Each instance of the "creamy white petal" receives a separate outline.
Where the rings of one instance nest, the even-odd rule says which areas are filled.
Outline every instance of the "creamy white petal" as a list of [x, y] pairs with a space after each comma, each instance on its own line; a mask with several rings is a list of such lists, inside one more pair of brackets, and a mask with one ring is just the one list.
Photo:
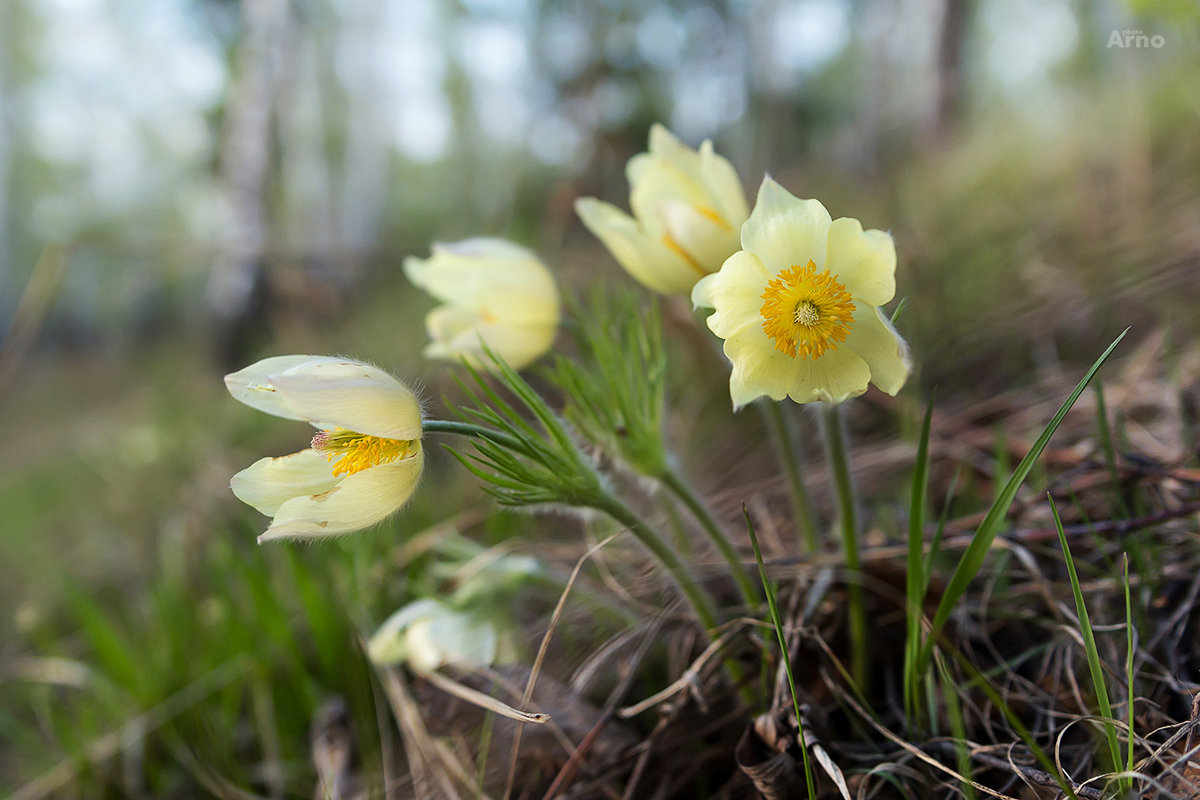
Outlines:
[[551, 282], [531, 282], [520, 285], [513, 282], [498, 283], [488, 294], [480, 299], [472, 306], [478, 309], [486, 320], [498, 323], [525, 324], [541, 323], [558, 326], [561, 303], [556, 286]]
[[433, 342], [442, 342], [451, 341], [464, 334], [474, 330], [486, 321], [478, 309], [443, 305], [430, 310], [425, 319], [427, 333]]
[[651, 126], [648, 138], [648, 152], [664, 157], [668, 157], [681, 151], [687, 151], [686, 147], [677, 136], [661, 123], [655, 122]]
[[514, 369], [521, 369], [535, 361], [551, 348], [557, 335], [557, 325], [540, 323], [527, 324], [499, 323], [486, 323], [471, 328], [463, 329], [453, 336], [433, 339], [422, 353], [428, 358], [453, 361], [465, 360], [471, 365], [489, 368], [492, 362], [484, 356], [484, 343]]
[[232, 396], [239, 401], [256, 409], [279, 417], [303, 420], [308, 418], [296, 413], [278, 394], [272, 382], [273, 377], [295, 367], [326, 362], [337, 362], [341, 359], [311, 355], [285, 355], [266, 358], [224, 377], [225, 385]]
[[339, 535], [369, 527], [388, 517], [408, 501], [420, 480], [424, 456], [423, 451], [419, 446], [413, 456], [397, 461], [369, 468], [348, 476], [327, 492], [296, 497], [283, 503], [267, 531], [259, 537], [259, 542], [295, 538], [316, 538]]
[[765, 395], [776, 401], [788, 397], [798, 403], [807, 403], [816, 401], [839, 402], [866, 392], [871, 376], [870, 369], [863, 359], [844, 345], [835, 350], [828, 350], [819, 358], [791, 357], [776, 349], [770, 339], [760, 330], [749, 329], [725, 341], [725, 352], [733, 364], [730, 385], [730, 391], [735, 410], [757, 397]]
[[763, 303], [762, 295], [772, 277], [760, 259], [752, 253], [741, 251], [728, 258], [719, 272], [705, 278], [698, 282], [692, 293], [692, 303], [698, 307], [711, 307], [717, 309], [707, 320], [708, 327], [719, 336], [726, 338], [751, 325], [761, 328], [763, 321], [759, 312]]
[[416, 671], [430, 672], [448, 664], [468, 669], [486, 666], [494, 662], [497, 650], [497, 634], [493, 627], [484, 621], [446, 607], [444, 611], [426, 616], [412, 623], [407, 632], [406, 640], [407, 662]]
[[437, 613], [443, 603], [432, 598], [421, 598], [400, 608], [385, 620], [371, 637], [368, 643], [367, 651], [369, 659], [374, 663], [384, 665], [401, 663], [407, 659], [407, 645], [405, 633], [409, 626], [421, 618]]
[[885, 232], [873, 229], [864, 231], [859, 221], [852, 218], [839, 218], [830, 224], [828, 235], [825, 266], [846, 288], [856, 300], [860, 299], [873, 306], [880, 306], [890, 301], [895, 293], [896, 252], [892, 237]]
[[829, 213], [819, 201], [798, 199], [768, 176], [762, 181], [754, 209], [741, 231], [742, 249], [757, 254], [773, 275], [790, 266], [805, 266], [811, 259], [819, 271], [823, 271], [826, 258], [826, 244], [831, 219]]
[[428, 259], [409, 257], [404, 260], [404, 270], [410, 281], [440, 300], [460, 305], [480, 304], [499, 291], [516, 296], [558, 298], [553, 276], [532, 251], [503, 239], [479, 237], [455, 243], [434, 243], [431, 248], [432, 254]]
[[610, 204], [593, 198], [579, 198], [574, 207], [584, 224], [609, 250], [613, 256], [629, 274], [645, 286], [662, 294], [676, 294], [688, 292], [705, 271], [690, 263], [667, 247], [661, 240], [645, 233], [634, 219]]
[[709, 216], [716, 213], [708, 209], [700, 209], [695, 205], [676, 200], [666, 200], [657, 207], [663, 230], [707, 272], [716, 272], [730, 255], [739, 250], [738, 230], [719, 216]]
[[791, 383], [792, 359], [777, 350], [761, 328], [747, 327], [726, 339], [723, 348], [732, 365], [730, 380], [730, 395], [735, 411], [756, 398], [765, 395], [774, 400], [782, 400], [787, 396]]
[[368, 642], [368, 656], [376, 664], [406, 663], [417, 672], [430, 672], [446, 664], [452, 664], [466, 668], [476, 668], [496, 663], [500, 642], [495, 628], [485, 620], [477, 618], [467, 612], [457, 610], [445, 603], [431, 598], [423, 598], [401, 608], [385, 621]]
[[684, 166], [655, 155], [644, 153], [633, 157], [630, 161], [627, 169], [630, 185], [630, 206], [635, 217], [649, 228], [659, 204], [672, 200], [708, 207], [713, 205], [713, 198], [701, 179], [698, 162], [693, 165]]
[[421, 438], [420, 406], [413, 393], [399, 381], [380, 369], [360, 362], [332, 359], [318, 363], [298, 365], [270, 379], [283, 403], [302, 419], [329, 421], [340, 427], [365, 434], [394, 439], [411, 440]]
[[331, 463], [326, 457], [309, 448], [287, 456], [261, 459], [232, 477], [230, 486], [234, 494], [243, 502], [270, 516], [275, 515], [284, 502], [298, 496], [320, 494], [332, 488], [340, 479], [333, 476]]
[[745, 192], [740, 179], [736, 171], [728, 160], [714, 152], [711, 140], [704, 140], [699, 151], [701, 177], [716, 205], [716, 209], [737, 231], [747, 218], [749, 213]]
[[871, 376], [869, 367], [861, 357], [845, 345], [841, 345], [835, 350], [828, 350], [819, 358], [796, 358], [788, 395], [798, 403], [818, 401], [836, 403], [863, 394], [867, 389]]
[[911, 370], [911, 363], [907, 345], [880, 309], [869, 307], [860, 311], [856, 309], [854, 323], [843, 346], [849, 348], [862, 357], [870, 368], [871, 382], [889, 395], [896, 395], [903, 386]]

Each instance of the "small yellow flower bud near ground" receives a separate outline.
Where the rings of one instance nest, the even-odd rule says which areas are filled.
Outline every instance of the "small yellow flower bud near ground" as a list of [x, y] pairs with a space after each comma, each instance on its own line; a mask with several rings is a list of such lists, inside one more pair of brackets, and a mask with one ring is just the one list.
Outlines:
[[472, 669], [512, 660], [515, 646], [488, 621], [475, 614], [453, 608], [440, 600], [425, 598], [410, 603], [397, 611], [383, 623], [368, 643], [368, 656], [373, 663], [384, 665], [405, 663], [416, 672], [428, 673], [448, 664], [464, 669]]
[[487, 367], [487, 360], [481, 359], [484, 344], [516, 370], [527, 366], [550, 349], [554, 341], [560, 316], [560, 300], [557, 286], [550, 272], [532, 251], [502, 239], [478, 237], [451, 244], [435, 243], [429, 259], [405, 258], [404, 271], [411, 282], [444, 303], [427, 314], [426, 325], [431, 341], [423, 353], [430, 358], [456, 361], [464, 358], [473, 365]]
[[744, 191], [733, 165], [713, 151], [711, 141], [705, 140], [698, 151], [686, 147], [666, 128], [656, 123], [650, 130], [649, 152], [635, 155], [627, 165], [632, 217], [610, 204], [590, 197], [576, 201], [576, 211], [587, 228], [604, 243], [618, 262], [640, 283], [662, 294], [686, 294], [700, 278], [716, 271], [726, 259], [739, 249], [739, 230], [749, 214]]
[[838, 402], [864, 393], [871, 382], [892, 396], [904, 385], [911, 367], [907, 346], [879, 307], [894, 298], [896, 255], [892, 236], [880, 230], [864, 230], [857, 219], [833, 219], [818, 200], [799, 200], [769, 177], [762, 182], [755, 207], [741, 231], [741, 250], [729, 258], [717, 273], [698, 281], [692, 292], [693, 305], [716, 309], [706, 320], [710, 329], [725, 341], [723, 350], [732, 363], [730, 390], [735, 410], [763, 394], [776, 401], [790, 396], [795, 402]]
[[224, 378], [232, 397], [261, 411], [281, 417], [306, 421], [318, 429], [310, 448], [279, 458], [264, 458], [232, 477], [231, 488], [237, 497], [273, 519], [258, 541], [292, 538], [317, 538], [348, 533], [374, 525], [400, 508], [412, 496], [422, 473], [421, 416], [418, 400], [404, 384], [376, 367], [350, 359], [305, 355], [269, 357]]

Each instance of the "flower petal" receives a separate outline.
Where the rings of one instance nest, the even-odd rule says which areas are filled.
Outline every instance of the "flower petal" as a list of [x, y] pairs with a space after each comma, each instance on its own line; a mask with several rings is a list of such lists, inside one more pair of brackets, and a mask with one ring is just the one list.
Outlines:
[[579, 198], [575, 204], [576, 211], [585, 226], [604, 243], [614, 257], [628, 273], [646, 287], [663, 294], [678, 294], [687, 292], [704, 273], [702, 269], [690, 263], [669, 248], [661, 239], [645, 233], [634, 219], [611, 204], [592, 198]]
[[420, 407], [413, 393], [402, 383], [384, 371], [370, 365], [350, 360], [328, 359], [320, 362], [301, 364], [271, 378], [279, 396], [290, 410], [301, 419], [329, 422], [355, 432], [387, 438], [405, 440], [419, 439], [421, 435]]
[[276, 387], [272, 383], [272, 378], [290, 369], [309, 364], [340, 361], [342, 359], [311, 355], [287, 355], [266, 358], [224, 377], [225, 385], [232, 396], [239, 401], [256, 409], [283, 418], [302, 420], [309, 419], [297, 413], [278, 395]]
[[760, 313], [763, 302], [762, 295], [772, 277], [756, 254], [740, 251], [726, 260], [719, 272], [702, 279], [696, 284], [691, 295], [693, 304], [698, 307], [712, 307], [717, 310], [707, 318], [707, 326], [717, 335], [726, 338], [749, 326], [761, 328], [763, 320]]
[[498, 639], [495, 629], [484, 620], [477, 619], [466, 613], [447, 608], [445, 613], [427, 616], [415, 621], [409, 628], [406, 638], [408, 663], [417, 672], [430, 672], [446, 664], [468, 669], [491, 665], [496, 659]]
[[859, 221], [852, 218], [839, 218], [831, 223], [828, 234], [825, 266], [846, 288], [856, 300], [860, 299], [873, 306], [881, 306], [894, 298], [896, 258], [895, 246], [891, 236], [883, 231], [873, 229], [864, 231]]
[[484, 237], [478, 237], [454, 243], [434, 243], [429, 259], [405, 258], [404, 270], [411, 282], [446, 303], [460, 307], [487, 308], [498, 318], [519, 321], [557, 321], [559, 301], [556, 284], [550, 272], [532, 251], [503, 239]]
[[711, 140], [704, 140], [699, 151], [701, 176], [719, 210], [735, 229], [739, 229], [750, 214], [743, 186], [736, 171], [727, 159], [714, 152]]
[[863, 359], [844, 344], [835, 350], [828, 350], [819, 358], [792, 357], [778, 350], [761, 329], [749, 327], [725, 340], [724, 351], [733, 366], [730, 381], [730, 393], [735, 411], [756, 398], [765, 395], [776, 401], [789, 397], [799, 404], [818, 401], [837, 402], [865, 393], [871, 377], [871, 371]]
[[758, 255], [773, 276], [789, 266], [805, 266], [811, 259], [819, 271], [824, 271], [826, 247], [831, 217], [820, 201], [798, 199], [768, 176], [763, 181], [759, 190], [756, 205], [741, 230], [742, 249]]
[[512, 323], [484, 323], [468, 328], [461, 328], [452, 336], [433, 338], [423, 351], [426, 358], [454, 361], [465, 360], [469, 365], [489, 368], [490, 362], [484, 355], [484, 344], [514, 369], [520, 370], [532, 363], [551, 348], [557, 335], [557, 325], [541, 323], [518, 324]]
[[889, 395], [896, 395], [903, 386], [911, 370], [911, 363], [907, 345], [879, 308], [856, 312], [854, 323], [843, 346], [852, 350], [864, 359], [870, 369], [872, 383]]
[[716, 272], [729, 255], [739, 250], [738, 230], [710, 209], [700, 209], [695, 205], [676, 200], [664, 200], [657, 208], [664, 232], [670, 236], [679, 248], [684, 249], [705, 272]]
[[423, 449], [417, 446], [415, 454], [401, 460], [372, 467], [350, 475], [326, 492], [295, 497], [283, 503], [267, 531], [258, 538], [260, 543], [277, 539], [314, 538], [340, 535], [372, 526], [389, 516], [407, 502], [415, 490], [420, 478], [424, 461]]
[[261, 459], [232, 477], [230, 486], [234, 494], [243, 502], [254, 507], [265, 515], [274, 516], [282, 504], [297, 496], [325, 493], [340, 481], [333, 476], [331, 464], [327, 458], [311, 449], [307, 449], [287, 456]]
[[407, 657], [407, 648], [404, 633], [416, 621], [431, 614], [437, 613], [444, 603], [432, 598], [421, 598], [403, 606], [387, 618], [370, 638], [367, 649], [369, 659], [374, 663], [384, 665], [402, 663]]

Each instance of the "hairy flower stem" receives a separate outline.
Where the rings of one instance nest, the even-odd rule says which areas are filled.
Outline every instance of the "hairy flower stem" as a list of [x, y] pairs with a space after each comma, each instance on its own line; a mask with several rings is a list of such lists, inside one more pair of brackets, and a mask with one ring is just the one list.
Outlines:
[[519, 441], [514, 437], [496, 430], [472, 423], [449, 420], [438, 420], [424, 419], [422, 423], [422, 433], [448, 433], [466, 436], [478, 436], [492, 441], [502, 446], [511, 448], [521, 452], [522, 448]]
[[670, 574], [689, 601], [702, 625], [711, 633], [717, 626], [716, 615], [711, 599], [673, 549], [654, 531], [652, 527], [619, 499], [608, 493], [601, 493], [595, 499], [593, 507], [607, 514], [618, 523], [624, 526], [644, 545], [649, 549]]
[[865, 692], [869, 660], [867, 619], [863, 591], [857, 525], [855, 498], [848, 461], [844, 431], [839, 404], [821, 403], [822, 423], [828, 459], [838, 501], [838, 519], [842, 534], [847, 580], [849, 626], [851, 650], [851, 673], [860, 690]]
[[[651, 551], [668, 570], [688, 599], [711, 641], [715, 641], [718, 637], [715, 612], [710, 597], [700, 586], [691, 572], [679, 559], [675, 552], [653, 531], [652, 527], [620, 500], [610, 494], [602, 493], [593, 507], [606, 513], [616, 521], [625, 526]], [[752, 686], [746, 682], [741, 667], [732, 656], [724, 660], [726, 674], [734, 686], [738, 687], [743, 700], [751, 709], [757, 705]]]
[[810, 499], [793, 446], [792, 427], [779, 402], [764, 402], [758, 404], [770, 431], [770, 437], [775, 444], [776, 453], [787, 477], [794, 518], [806, 551], [810, 553], [816, 552], [818, 546], [816, 536], [817, 526]]
[[758, 602], [758, 596], [753, 583], [745, 566], [740, 559], [732, 543], [707, 506], [675, 470], [668, 468], [660, 477], [661, 482], [686, 506], [708, 535], [718, 550], [728, 563], [733, 577], [737, 584], [744, 603], [749, 607], [754, 607]]
[[[606, 514], [629, 530], [657, 559], [668, 572], [688, 601], [710, 640], [717, 639], [717, 615], [711, 598], [704, 590], [673, 548], [644, 520], [616, 496], [602, 489], [598, 489], [588, 497], [575, 499], [575, 504], [593, 508]], [[424, 433], [449, 433], [467, 436], [478, 436], [520, 453], [527, 449], [520, 441], [506, 433], [473, 423], [437, 420], [426, 420], [421, 424]], [[752, 687], [745, 682], [739, 665], [731, 658], [725, 661], [726, 672], [732, 683], [740, 688], [743, 699], [751, 708], [756, 703]]]

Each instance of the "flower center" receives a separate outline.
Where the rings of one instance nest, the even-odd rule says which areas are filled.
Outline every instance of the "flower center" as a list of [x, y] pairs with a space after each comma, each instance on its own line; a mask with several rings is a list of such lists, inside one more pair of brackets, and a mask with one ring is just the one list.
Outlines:
[[815, 263], [811, 259], [806, 266], [793, 266], [780, 271], [761, 296], [764, 301], [760, 311], [764, 331], [774, 342], [776, 348], [791, 357], [820, 358], [828, 349], [836, 349], [839, 342], [844, 342], [852, 326], [855, 307], [850, 294], [828, 270], [817, 274]]
[[340, 428], [318, 432], [313, 438], [311, 445], [314, 450], [323, 455], [333, 464], [333, 476], [352, 475], [365, 469], [394, 461], [412, 455], [412, 441], [390, 439], [363, 434]]

